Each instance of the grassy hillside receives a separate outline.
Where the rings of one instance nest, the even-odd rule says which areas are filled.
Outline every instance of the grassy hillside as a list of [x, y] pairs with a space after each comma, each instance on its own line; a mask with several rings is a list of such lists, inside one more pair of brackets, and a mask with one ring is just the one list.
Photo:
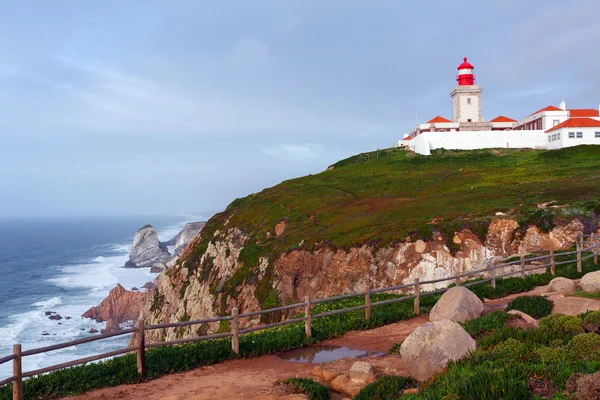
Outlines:
[[[352, 157], [335, 164], [331, 170], [288, 181], [232, 202], [226, 210], [212, 219], [203, 233], [207, 239], [190, 258], [199, 257], [213, 234], [228, 218], [231, 226], [239, 227], [251, 235], [253, 245], [248, 248], [244, 255], [253, 258], [264, 253], [274, 257], [282, 252], [298, 248], [313, 249], [321, 245], [345, 248], [366, 243], [381, 245], [408, 239], [429, 238], [434, 228], [451, 237], [457, 229], [468, 227], [484, 239], [489, 222], [497, 212], [504, 212], [524, 225], [535, 224], [546, 230], [552, 227], [557, 218], [571, 217], [576, 214], [588, 219], [600, 210], [600, 146], [581, 146], [554, 151], [513, 150], [507, 149], [471, 151], [434, 151], [432, 156], [420, 156], [397, 149]], [[288, 221], [288, 228], [282, 236], [275, 238], [267, 235], [281, 219]], [[569, 208], [541, 210], [536, 204], [551, 201], [561, 204], [569, 204]]]

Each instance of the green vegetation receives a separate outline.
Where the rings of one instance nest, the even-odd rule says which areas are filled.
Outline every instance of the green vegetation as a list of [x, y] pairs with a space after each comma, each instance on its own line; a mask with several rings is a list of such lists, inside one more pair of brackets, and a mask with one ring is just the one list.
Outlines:
[[417, 382], [410, 378], [401, 376], [384, 376], [377, 380], [377, 381], [366, 386], [354, 398], [354, 400], [393, 400], [398, 398], [405, 389], [418, 387]]
[[589, 298], [594, 299], [600, 299], [600, 292], [594, 293], [588, 293], [581, 289], [576, 289], [572, 296]]
[[285, 387], [287, 392], [295, 394], [306, 394], [309, 400], [327, 400], [331, 399], [331, 392], [329, 388], [308, 378], [289, 378], [284, 380], [276, 382], [276, 385]]
[[[565, 394], [566, 383], [569, 377], [576, 373], [588, 374], [600, 370], [600, 335], [593, 333], [581, 333], [586, 325], [584, 321], [594, 313], [587, 313], [580, 316], [569, 317], [554, 315], [543, 319], [539, 328], [527, 330], [506, 326], [506, 321], [514, 317], [499, 311], [462, 324], [465, 328], [478, 342], [478, 349], [462, 360], [449, 362], [445, 371], [421, 385], [421, 392], [402, 396], [398, 388], [387, 384], [388, 376], [372, 384], [382, 389], [378, 398], [392, 400], [396, 399], [415, 400], [462, 399], [482, 400], [519, 399], [538, 399], [542, 398], [569, 399], [569, 393]], [[365, 393], [361, 392], [356, 398], [371, 398]]]
[[505, 311], [517, 310], [525, 313], [536, 319], [548, 316], [552, 312], [553, 306], [553, 302], [542, 296], [520, 296], [510, 301]]

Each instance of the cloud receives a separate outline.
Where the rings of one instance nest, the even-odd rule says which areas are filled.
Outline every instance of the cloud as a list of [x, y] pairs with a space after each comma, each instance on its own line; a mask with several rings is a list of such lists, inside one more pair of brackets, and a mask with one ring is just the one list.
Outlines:
[[259, 146], [260, 150], [265, 154], [274, 157], [288, 161], [299, 162], [303, 162], [315, 159], [321, 156], [324, 150], [323, 146], [319, 144], [276, 144], [269, 146]]

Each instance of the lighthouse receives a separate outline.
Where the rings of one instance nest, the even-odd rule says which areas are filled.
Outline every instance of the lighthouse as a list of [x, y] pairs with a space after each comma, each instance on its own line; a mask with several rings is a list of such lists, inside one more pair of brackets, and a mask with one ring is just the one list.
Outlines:
[[460, 130], [470, 130], [468, 125], [473, 124], [473, 128], [477, 129], [476, 124], [484, 122], [481, 115], [481, 94], [482, 88], [475, 84], [474, 66], [468, 62], [467, 57], [464, 57], [463, 62], [457, 67], [458, 73], [456, 79], [458, 84], [450, 94], [452, 101], [452, 121], [467, 124]]

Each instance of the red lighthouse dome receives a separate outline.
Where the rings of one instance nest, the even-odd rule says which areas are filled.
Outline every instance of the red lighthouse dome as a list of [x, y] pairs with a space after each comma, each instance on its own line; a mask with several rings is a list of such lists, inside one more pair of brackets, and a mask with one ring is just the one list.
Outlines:
[[464, 62], [457, 67], [458, 71], [457, 80], [459, 86], [474, 85], [475, 80], [473, 71], [475, 67], [467, 61], [467, 57], [464, 57]]

